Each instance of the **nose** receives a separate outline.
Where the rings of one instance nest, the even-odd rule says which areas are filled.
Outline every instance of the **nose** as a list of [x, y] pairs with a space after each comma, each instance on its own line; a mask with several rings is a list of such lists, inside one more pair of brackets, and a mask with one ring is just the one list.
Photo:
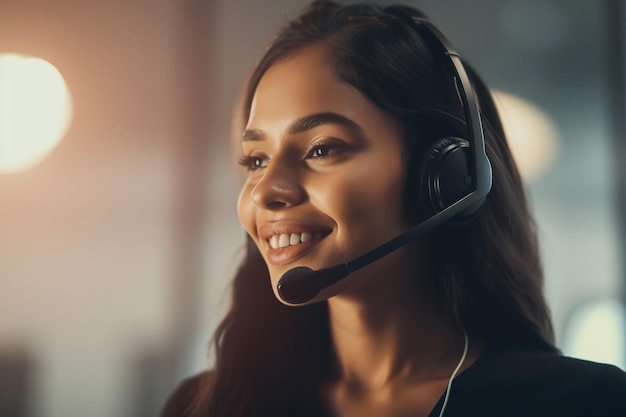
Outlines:
[[306, 193], [301, 181], [301, 176], [294, 164], [273, 159], [265, 169], [262, 177], [253, 188], [251, 192], [252, 201], [259, 207], [275, 210], [295, 206], [303, 202], [306, 198]]

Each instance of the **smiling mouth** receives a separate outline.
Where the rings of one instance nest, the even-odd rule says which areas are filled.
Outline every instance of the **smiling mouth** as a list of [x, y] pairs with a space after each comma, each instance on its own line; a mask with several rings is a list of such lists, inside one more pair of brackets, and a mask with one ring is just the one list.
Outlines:
[[305, 232], [301, 233], [292, 233], [286, 234], [274, 235], [267, 241], [272, 249], [280, 249], [284, 248], [314, 241], [320, 240], [323, 235], [321, 232], [309, 233], [311, 232]]

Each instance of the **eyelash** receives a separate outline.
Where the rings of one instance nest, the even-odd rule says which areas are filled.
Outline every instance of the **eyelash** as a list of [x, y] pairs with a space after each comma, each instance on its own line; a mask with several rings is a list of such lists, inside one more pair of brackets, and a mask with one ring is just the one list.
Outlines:
[[[258, 156], [243, 156], [239, 159], [238, 163], [243, 167], [249, 172], [256, 171], [266, 166], [268, 161], [267, 158]], [[259, 165], [264, 163], [266, 165]]]
[[[339, 147], [321, 143], [315, 143], [306, 148], [306, 158], [325, 159], [331, 155], [329, 153], [335, 148]], [[319, 151], [323, 151], [326, 152], [322, 155], [316, 155], [314, 154]]]

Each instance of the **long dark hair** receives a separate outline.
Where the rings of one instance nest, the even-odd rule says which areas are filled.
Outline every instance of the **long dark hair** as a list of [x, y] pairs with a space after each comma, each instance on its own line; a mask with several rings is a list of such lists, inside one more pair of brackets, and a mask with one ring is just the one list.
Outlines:
[[[489, 90], [471, 67], [466, 67], [477, 96], [485, 132], [486, 149], [493, 168], [493, 188], [476, 218], [464, 227], [441, 227], [431, 237], [431, 268], [438, 283], [440, 295], [450, 315], [490, 345], [509, 346], [555, 352], [550, 316], [542, 292], [542, 274], [534, 224], [529, 212], [521, 179], [511, 156], [497, 112]], [[406, 133], [406, 160], [410, 172], [419, 172], [421, 156], [430, 143], [443, 136], [466, 136], [464, 114], [450, 78], [413, 25], [412, 16], [425, 17], [420, 11], [404, 6], [383, 7], [369, 4], [339, 6], [331, 1], [315, 1], [296, 19], [282, 29], [266, 51], [250, 77], [241, 105], [238, 124], [242, 127], [247, 120], [254, 91], [265, 71], [274, 64], [312, 45], [322, 42], [327, 46], [337, 78], [351, 85], [403, 123]], [[268, 271], [254, 243], [248, 238], [245, 258], [234, 279], [232, 307], [215, 332], [216, 364], [198, 395], [194, 410], [200, 415], [219, 416], [320, 415], [319, 385], [330, 373], [330, 344], [326, 303], [296, 308], [284, 306], [276, 300], [270, 287]], [[420, 199], [418, 179], [416, 175], [407, 182], [407, 207], [416, 210]]]

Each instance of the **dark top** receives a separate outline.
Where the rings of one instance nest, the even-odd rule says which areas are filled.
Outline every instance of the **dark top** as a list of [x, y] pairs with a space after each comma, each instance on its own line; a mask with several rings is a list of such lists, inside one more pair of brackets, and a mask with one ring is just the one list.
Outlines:
[[[444, 417], [466, 417], [471, 416], [494, 417], [626, 417], [626, 373], [614, 366], [574, 359], [547, 353], [502, 349], [487, 349], [474, 364], [454, 380]], [[201, 375], [182, 382], [166, 404], [161, 417], [182, 417], [199, 383]], [[438, 417], [443, 401], [442, 397], [429, 416]]]

